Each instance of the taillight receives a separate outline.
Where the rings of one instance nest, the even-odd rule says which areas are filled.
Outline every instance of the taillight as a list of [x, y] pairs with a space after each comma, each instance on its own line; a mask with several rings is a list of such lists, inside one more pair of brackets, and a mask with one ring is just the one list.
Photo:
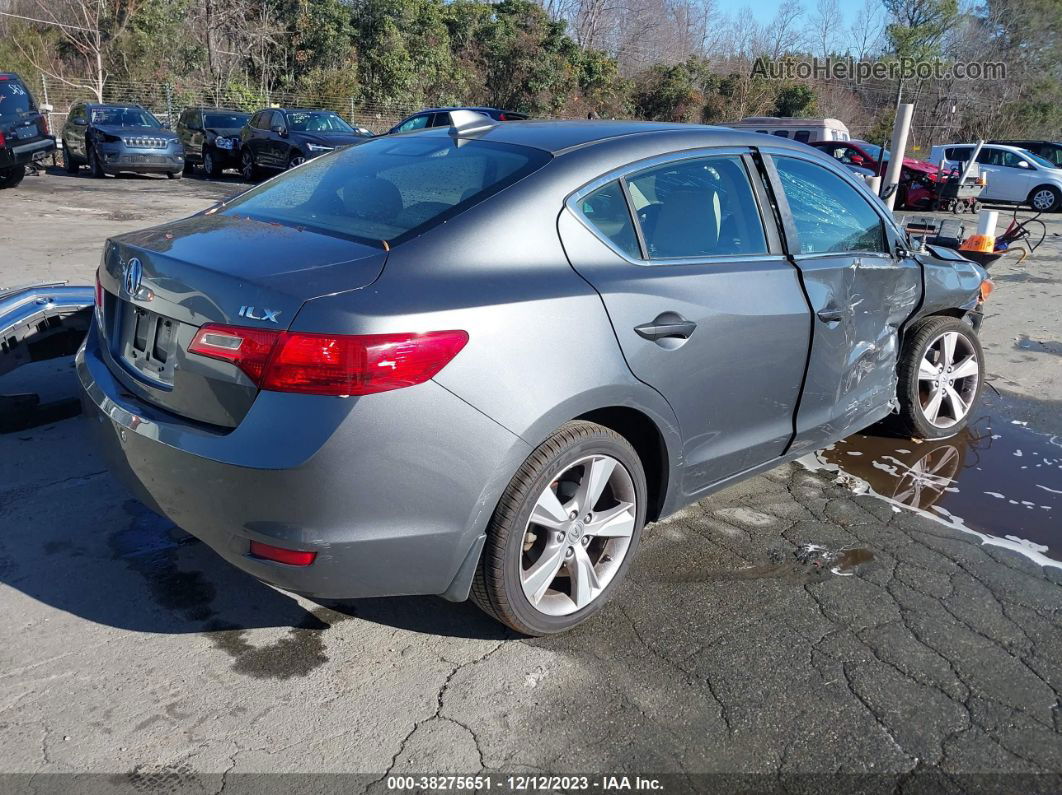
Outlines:
[[5, 147], [6, 145], [6, 139], [4, 134], [1, 130], [0, 133], [0, 148]]
[[199, 328], [188, 349], [192, 353], [231, 362], [240, 368], [256, 385], [265, 390], [339, 396], [364, 395], [402, 388], [422, 383], [432, 378], [456, 356], [468, 341], [467, 332], [457, 330], [407, 334], [341, 335], [280, 331], [209, 324]]
[[252, 556], [289, 565], [304, 566], [312, 564], [316, 557], [316, 552], [289, 549], [266, 544], [251, 540], [249, 550]]
[[50, 135], [50, 129], [47, 116], [42, 114], [40, 117], [40, 124], [39, 126], [43, 128], [43, 135]]

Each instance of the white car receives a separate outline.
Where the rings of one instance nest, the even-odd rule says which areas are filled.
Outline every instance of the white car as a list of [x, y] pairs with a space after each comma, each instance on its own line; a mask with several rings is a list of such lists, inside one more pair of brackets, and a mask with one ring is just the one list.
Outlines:
[[[1028, 205], [1038, 211], [1057, 211], [1062, 208], [1062, 170], [1049, 161], [1024, 149], [1013, 146], [986, 144], [978, 155], [977, 162], [981, 174], [985, 176], [987, 183], [980, 197], [980, 201], [1001, 202]], [[946, 171], [954, 169], [961, 170], [969, 160], [975, 148], [975, 144], [955, 144], [932, 147], [929, 161], [940, 166]]]

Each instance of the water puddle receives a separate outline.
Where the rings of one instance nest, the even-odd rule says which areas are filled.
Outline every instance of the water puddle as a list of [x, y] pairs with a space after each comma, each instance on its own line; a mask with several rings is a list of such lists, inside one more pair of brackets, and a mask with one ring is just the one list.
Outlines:
[[986, 389], [978, 416], [962, 433], [950, 439], [924, 443], [871, 433], [857, 434], [800, 461], [810, 469], [837, 469], [857, 479], [854, 489], [868, 491], [894, 504], [896, 511], [905, 508], [921, 512], [952, 527], [981, 536], [983, 543], [1015, 549], [1043, 565], [1062, 566], [1062, 437], [1039, 432], [1026, 421], [1010, 417], [1004, 401]]

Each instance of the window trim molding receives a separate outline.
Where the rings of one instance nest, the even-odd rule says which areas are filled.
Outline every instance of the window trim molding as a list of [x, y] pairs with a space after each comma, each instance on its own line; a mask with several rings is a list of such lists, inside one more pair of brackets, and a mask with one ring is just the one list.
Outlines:
[[[643, 267], [661, 267], [779, 261], [787, 259], [784, 251], [772, 251], [772, 234], [767, 224], [774, 222], [765, 217], [755, 182], [759, 175], [750, 172], [745, 157], [753, 155], [753, 147], [744, 146], [730, 147], [700, 148], [667, 153], [626, 164], [599, 176], [572, 192], [565, 200], [564, 205], [578, 221], [597, 239], [628, 264]], [[761, 226], [768, 251], [762, 254], [710, 255], [695, 257], [649, 259], [641, 228], [636, 219], [626, 177], [674, 162], [702, 159], [709, 157], [734, 157], [739, 159], [748, 179], [753, 198], [756, 202]], [[619, 181], [643, 259], [634, 259], [620, 249], [597, 229], [581, 211], [579, 204], [583, 198], [614, 181]]]

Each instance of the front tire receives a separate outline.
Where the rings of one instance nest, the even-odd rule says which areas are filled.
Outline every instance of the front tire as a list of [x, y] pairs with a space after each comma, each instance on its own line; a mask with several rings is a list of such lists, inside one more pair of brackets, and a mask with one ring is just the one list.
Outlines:
[[79, 169], [79, 165], [70, 153], [68, 148], [64, 142], [62, 160], [63, 158], [63, 166], [65, 171], [70, 174], [76, 174]]
[[175, 180], [183, 179], [182, 178], [185, 172], [183, 169], [182, 171], [170, 172], [167, 173], [167, 177], [170, 179]]
[[1050, 185], [1043, 185], [1033, 189], [1029, 196], [1028, 203], [1035, 210], [1039, 212], [1057, 212], [1062, 206], [1062, 191], [1055, 187]]
[[208, 149], [204, 152], [203, 161], [203, 169], [205, 174], [212, 179], [218, 179], [222, 174], [222, 169], [212, 149]]
[[241, 173], [245, 181], [252, 182], [257, 181], [260, 177], [260, 170], [256, 164], [252, 152], [248, 149], [244, 149], [241, 155]]
[[26, 173], [26, 169], [24, 165], [17, 165], [4, 169], [0, 169], [0, 189], [12, 188], [21, 183], [24, 178]]
[[92, 177], [101, 179], [105, 177], [106, 173], [103, 168], [102, 164], [94, 147], [89, 149], [88, 160], [90, 171]]
[[906, 335], [898, 367], [898, 395], [900, 410], [892, 423], [896, 431], [913, 438], [924, 439], [940, 439], [954, 436], [965, 428], [982, 390], [984, 379], [984, 354], [976, 332], [966, 322], [950, 317], [930, 317], [916, 324]]
[[586, 421], [573, 421], [558, 429], [527, 458], [505, 491], [488, 526], [487, 540], [472, 588], [472, 598], [480, 608], [517, 632], [534, 636], [560, 633], [580, 624], [603, 607], [623, 579], [638, 546], [646, 512], [646, 479], [641, 461], [629, 442], [613, 430]]

